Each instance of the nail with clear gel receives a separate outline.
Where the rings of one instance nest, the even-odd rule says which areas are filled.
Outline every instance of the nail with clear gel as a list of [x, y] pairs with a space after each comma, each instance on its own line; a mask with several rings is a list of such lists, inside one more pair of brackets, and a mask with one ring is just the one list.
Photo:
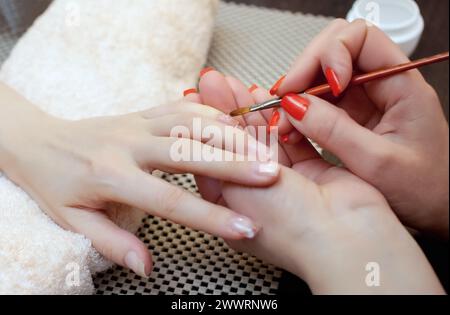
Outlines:
[[139, 258], [136, 252], [133, 251], [129, 251], [125, 257], [124, 261], [127, 267], [130, 269], [138, 275], [147, 279], [149, 275], [146, 273], [145, 269], [145, 265], [143, 261]]
[[231, 224], [230, 226], [233, 231], [238, 233], [239, 235], [243, 236], [248, 239], [250, 239], [254, 238], [257, 232], [257, 229], [250, 219], [243, 217], [236, 217], [231, 220]]
[[261, 175], [264, 175], [277, 176], [280, 170], [280, 166], [279, 163], [275, 162], [271, 161], [273, 162], [264, 163], [260, 163], [259, 166], [259, 170], [258, 170]]
[[239, 122], [237, 120], [230, 116], [225, 114], [222, 114], [218, 116], [217, 120], [223, 123], [233, 127], [237, 127], [239, 124]]

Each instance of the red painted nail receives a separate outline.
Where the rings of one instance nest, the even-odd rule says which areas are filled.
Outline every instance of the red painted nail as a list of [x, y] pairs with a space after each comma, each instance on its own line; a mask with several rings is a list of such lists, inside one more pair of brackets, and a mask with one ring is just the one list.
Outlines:
[[254, 84], [247, 90], [251, 93], [252, 93], [257, 89], [259, 88], [258, 85]]
[[269, 132], [270, 132], [277, 127], [280, 119], [280, 114], [278, 110], [274, 110], [273, 114], [272, 115], [271, 119], [269, 123]]
[[281, 140], [283, 143], [287, 143], [289, 140], [289, 134], [285, 135], [284, 134], [281, 138]]
[[184, 97], [185, 97], [191, 94], [198, 93], [198, 92], [196, 88], [191, 88], [193, 89], [188, 89], [183, 92]]
[[286, 111], [291, 116], [299, 121], [301, 121], [304, 117], [308, 109], [310, 104], [309, 100], [296, 94], [291, 93], [286, 95], [286, 96], [282, 98], [281, 105]]
[[328, 83], [330, 86], [332, 90], [333, 95], [336, 97], [338, 97], [342, 92], [342, 87], [336, 74], [333, 69], [332, 69], [328, 67], [325, 72]]
[[286, 77], [286, 75], [282, 76], [274, 85], [271, 89], [270, 92], [270, 94], [274, 96], [275, 95], [277, 94], [278, 90]]
[[200, 71], [200, 78], [202, 77], [207, 73], [211, 71], [212, 71], [216, 70], [212, 67], [207, 67]]

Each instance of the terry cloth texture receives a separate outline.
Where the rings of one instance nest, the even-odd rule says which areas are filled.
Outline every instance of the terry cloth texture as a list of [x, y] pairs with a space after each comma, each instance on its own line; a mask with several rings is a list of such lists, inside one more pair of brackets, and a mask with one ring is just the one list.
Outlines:
[[[163, 104], [179, 98], [179, 92], [195, 85], [199, 71], [205, 62], [210, 43], [217, 4], [217, 0], [140, 0], [118, 1], [102, 0], [55, 0], [46, 11], [22, 37], [1, 69], [0, 79], [46, 112], [59, 117], [72, 120], [99, 116], [124, 114]], [[92, 275], [111, 266], [91, 246], [91, 242], [82, 236], [61, 229], [46, 216], [29, 196], [0, 173], [0, 294], [92, 294], [94, 290]], [[132, 231], [137, 231], [143, 217], [141, 213], [131, 209], [120, 209], [117, 218], [118, 223]], [[2, 11], [15, 9], [2, 1]], [[71, 272], [80, 271], [79, 285]], [[16, 23], [9, 21], [14, 31], [21, 27]]]

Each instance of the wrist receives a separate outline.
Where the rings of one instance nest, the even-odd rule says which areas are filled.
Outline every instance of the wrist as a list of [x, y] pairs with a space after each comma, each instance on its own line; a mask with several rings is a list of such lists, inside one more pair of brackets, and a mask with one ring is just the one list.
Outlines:
[[50, 116], [40, 110], [21, 96], [16, 92], [2, 83], [0, 83], [0, 171], [5, 171], [11, 167], [20, 156], [22, 151], [33, 144], [33, 140], [48, 124], [52, 120]]
[[[305, 280], [315, 294], [365, 294], [444, 293], [440, 284], [426, 258], [414, 240], [394, 215], [386, 215], [370, 221], [369, 225], [362, 225], [360, 218], [350, 218], [351, 225], [330, 225], [322, 236], [317, 238], [309, 252], [296, 251], [302, 255], [295, 258], [297, 267], [296, 273]], [[370, 212], [379, 211], [383, 209], [372, 209]]]

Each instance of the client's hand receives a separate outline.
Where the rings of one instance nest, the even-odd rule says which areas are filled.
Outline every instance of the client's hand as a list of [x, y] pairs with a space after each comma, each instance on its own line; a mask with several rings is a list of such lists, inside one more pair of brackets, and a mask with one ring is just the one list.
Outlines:
[[[315, 293], [444, 293], [432, 269], [417, 244], [392, 212], [383, 196], [374, 188], [345, 169], [334, 167], [323, 160], [307, 140], [303, 139], [299, 145], [280, 144], [280, 162], [287, 166], [282, 168], [279, 182], [268, 188], [253, 188], [227, 183], [222, 185], [215, 180], [199, 178], [199, 184], [202, 194], [250, 217], [263, 228], [254, 239], [229, 243], [234, 247], [256, 255], [261, 258], [284, 268], [303, 278]], [[232, 78], [226, 78], [217, 71], [210, 71], [200, 80], [200, 94], [192, 93], [185, 98], [215, 106], [225, 112], [266, 100], [271, 97], [267, 91], [257, 88], [250, 93], [242, 83]], [[251, 113], [242, 120], [242, 125], [266, 126], [270, 113]], [[371, 263], [376, 263], [380, 268], [381, 283], [378, 287], [366, 282]]]
[[[201, 118], [202, 124], [222, 129], [229, 127], [234, 132], [222, 133], [231, 137], [240, 136], [248, 140], [245, 152], [233, 152], [233, 161], [238, 161], [237, 156], [257, 150], [256, 140], [246, 136], [231, 118], [212, 108], [187, 102], [170, 105], [128, 115], [73, 121], [66, 121], [46, 115], [4, 85], [0, 85], [0, 170], [32, 196], [46, 213], [64, 228], [87, 236], [99, 252], [120, 265], [126, 266], [142, 276], [148, 275], [152, 267], [151, 258], [145, 245], [134, 235], [120, 228], [111, 219], [118, 214], [111, 210], [111, 204], [126, 204], [143, 210], [150, 214], [163, 217], [193, 228], [198, 229], [229, 239], [251, 238], [256, 234], [257, 228], [250, 219], [219, 206], [200, 199], [149, 174], [154, 169], [182, 174], [186, 172], [214, 177], [226, 181], [257, 186], [269, 185], [277, 179], [279, 171], [278, 165], [270, 162], [227, 162], [177, 161], [170, 155], [175, 143], [210, 152], [223, 153], [220, 148], [223, 143], [209, 143], [217, 148], [202, 143], [209, 139], [195, 138], [193, 131], [193, 118]], [[182, 126], [189, 130], [192, 139], [171, 137], [171, 129], [175, 126]]]

